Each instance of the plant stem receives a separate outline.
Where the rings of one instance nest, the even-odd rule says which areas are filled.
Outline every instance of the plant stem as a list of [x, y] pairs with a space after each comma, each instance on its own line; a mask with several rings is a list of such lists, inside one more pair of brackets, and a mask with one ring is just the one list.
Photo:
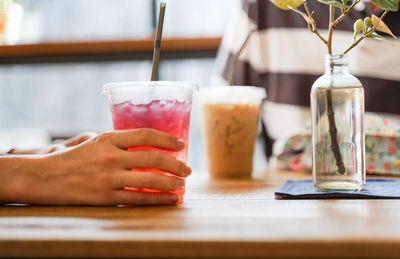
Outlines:
[[[334, 84], [333, 80], [334, 64], [331, 62], [330, 66], [331, 70], [331, 81], [330, 86], [327, 90], [326, 99], [326, 105], [329, 127], [329, 132], [331, 143], [331, 149], [333, 153], [336, 163], [339, 174], [346, 174], [346, 169], [342, 157], [337, 137], [337, 129], [335, 119], [335, 115], [333, 107], [332, 94], [332, 89]], [[320, 35], [317, 29], [315, 20], [312, 18], [312, 14], [309, 9], [306, 0], [304, 0], [303, 4], [306, 12], [308, 16], [312, 19], [312, 23], [308, 22], [308, 26], [309, 30], [317, 35], [324, 43], [327, 46], [329, 55], [332, 55], [332, 45], [333, 31], [335, 27], [361, 0], [355, 0], [350, 7], [341, 9], [341, 15], [335, 20], [335, 7], [331, 5], [329, 7], [329, 23], [328, 40], [324, 40], [326, 39]], [[346, 54], [350, 50], [356, 46], [361, 40], [370, 34], [365, 34], [357, 41], [347, 50], [343, 53]], [[381, 19], [387, 14], [386, 10]], [[374, 30], [367, 33], [371, 33], [376, 30]]]
[[[303, 4], [306, 12], [309, 17], [313, 20], [312, 24], [308, 23], [309, 30], [313, 33], [315, 33], [321, 40], [322, 41], [327, 45], [327, 41], [318, 31], [315, 20], [313, 18], [307, 3], [306, 0], [304, 0]], [[311, 29], [310, 27], [311, 25]]]
[[375, 29], [373, 29], [364, 34], [356, 41], [345, 51], [344, 50], [343, 54], [346, 54], [352, 49], [356, 46], [365, 38], [374, 32], [375, 32]]
[[[347, 49], [342, 53], [345, 54], [346, 54], [352, 49], [356, 46], [364, 39], [370, 35], [374, 32], [376, 31], [373, 27], [372, 29], [368, 31], [364, 34]], [[387, 14], [390, 11], [385, 10], [385, 12], [381, 15], [380, 19], [382, 20]]]
[[317, 29], [316, 29], [311, 32], [315, 33], [325, 44], [327, 44], [327, 40], [324, 39], [319, 33]]
[[334, 17], [335, 7], [331, 5], [329, 7], [329, 23], [328, 40], [327, 44], [328, 50], [328, 52], [331, 56], [332, 54], [332, 41], [334, 25], [333, 26], [334, 21]]
[[337, 19], [333, 21], [333, 27], [334, 27], [349, 13], [354, 7], [354, 6], [360, 2], [360, 0], [355, 0], [351, 6], [344, 10], [342, 8], [342, 13]]
[[[346, 170], [345, 166], [344, 165], [339, 145], [337, 138], [337, 129], [335, 121], [335, 116], [333, 108], [332, 93], [332, 89], [328, 89], [327, 91], [327, 95], [326, 97], [327, 101], [326, 106], [327, 104], [327, 111], [329, 127], [329, 133], [331, 141], [331, 149], [333, 153], [339, 173], [341, 174], [345, 174]], [[333, 71], [333, 67], [332, 65], [332, 69]]]
[[[339, 174], [345, 174], [346, 170], [343, 161], [337, 137], [337, 129], [335, 119], [335, 115], [333, 107], [332, 95], [333, 79], [334, 65], [331, 61], [330, 65], [331, 73], [331, 81], [330, 86], [327, 90], [326, 102], [327, 108], [327, 112], [329, 127], [329, 132], [331, 143], [331, 149], [333, 153], [336, 163]], [[329, 20], [330, 20], [329, 24], [328, 43], [327, 45], [329, 54], [332, 55], [332, 40], [334, 25], [335, 20], [334, 19], [335, 6], [329, 6]]]
[[383, 20], [384, 18], [389, 12], [388, 10], [384, 10], [386, 11], [381, 15], [380, 19]]

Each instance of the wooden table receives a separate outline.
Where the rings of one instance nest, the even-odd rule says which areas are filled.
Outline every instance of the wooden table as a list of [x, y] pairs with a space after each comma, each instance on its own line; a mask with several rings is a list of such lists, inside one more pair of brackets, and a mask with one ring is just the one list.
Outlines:
[[204, 173], [195, 173], [188, 181], [186, 200], [183, 205], [175, 206], [151, 207], [58, 207], [6, 206], [0, 207], [0, 257], [11, 257], [115, 257], [228, 258], [245, 258], [258, 257], [281, 258], [328, 258], [333, 257], [356, 258], [391, 258], [400, 257], [400, 201], [396, 200], [275, 200], [273, 193], [288, 179], [304, 179], [310, 176], [296, 173], [272, 172], [261, 175], [262, 180], [242, 181], [210, 182]]

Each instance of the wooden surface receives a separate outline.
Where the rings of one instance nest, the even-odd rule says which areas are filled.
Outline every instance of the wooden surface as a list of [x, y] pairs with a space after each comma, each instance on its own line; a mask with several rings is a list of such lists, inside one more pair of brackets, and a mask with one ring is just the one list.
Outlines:
[[304, 179], [310, 176], [295, 173], [273, 172], [258, 176], [258, 180], [240, 181], [211, 182], [205, 174], [195, 172], [188, 180], [186, 200], [182, 205], [157, 207], [50, 207], [6, 206], [0, 207], [0, 257], [11, 257], [111, 257], [216, 258], [335, 258], [400, 258], [400, 201], [396, 200], [275, 200], [273, 193], [288, 179]]
[[[64, 56], [87, 56], [94, 55], [117, 54], [142, 53], [152, 53], [154, 45], [154, 38], [148, 38], [150, 39], [132, 40], [106, 41], [86, 42], [52, 43], [29, 44], [23, 45], [10, 45], [0, 46], [0, 59], [9, 58], [26, 58], [41, 57]], [[162, 40], [162, 45], [161, 50], [164, 52], [201, 51], [213, 51], [217, 50], [221, 40], [220, 36], [215, 38], [167, 38]]]

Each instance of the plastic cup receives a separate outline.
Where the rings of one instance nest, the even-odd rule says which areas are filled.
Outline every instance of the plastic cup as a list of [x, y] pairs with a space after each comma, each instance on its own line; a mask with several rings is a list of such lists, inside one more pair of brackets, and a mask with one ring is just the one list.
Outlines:
[[218, 179], [230, 178], [237, 179], [245, 179], [251, 178], [253, 167], [253, 157], [258, 126], [259, 111], [262, 101], [266, 96], [266, 91], [262, 88], [247, 86], [223, 86], [221, 87], [212, 87], [200, 89], [199, 96], [199, 101], [201, 110], [203, 129], [203, 134], [205, 138], [207, 156], [208, 158], [208, 167], [211, 178]]
[[[184, 149], [178, 152], [173, 152], [164, 150], [160, 150], [185, 162], [187, 162], [190, 117], [193, 93], [197, 86], [196, 84], [188, 82], [158, 81], [140, 81], [136, 82], [124, 82], [108, 83], [103, 86], [103, 92], [108, 93], [112, 116], [114, 129], [119, 130], [145, 128], [149, 128], [159, 130], [171, 134], [184, 141], [186, 145]], [[155, 169], [132, 169], [132, 171], [148, 171], [171, 176], [171, 174]], [[182, 190], [172, 192], [179, 195], [180, 199], [178, 203], [182, 203], [185, 187]], [[130, 148], [127, 150], [157, 150], [159, 149], [148, 147], [140, 147], [136, 148]], [[136, 191], [157, 192], [159, 191], [146, 189], [133, 189]]]

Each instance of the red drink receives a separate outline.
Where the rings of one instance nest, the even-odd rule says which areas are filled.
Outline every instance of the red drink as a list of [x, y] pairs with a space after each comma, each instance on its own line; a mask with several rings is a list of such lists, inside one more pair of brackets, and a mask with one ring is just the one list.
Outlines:
[[185, 148], [179, 152], [172, 152], [164, 151], [185, 162], [187, 162], [187, 146], [189, 134], [189, 129], [191, 105], [191, 101], [181, 102], [173, 100], [166, 101], [153, 101], [147, 104], [133, 104], [128, 101], [118, 104], [112, 105], [111, 109], [113, 120], [114, 130], [120, 130], [142, 128], [151, 128], [165, 132], [175, 136], [183, 140], [186, 144]]
[[[191, 105], [192, 105], [191, 101], [180, 102], [173, 100], [169, 100], [167, 101], [153, 101], [147, 104], [133, 104], [128, 101], [118, 104], [112, 105], [111, 110], [113, 119], [114, 129], [119, 130], [142, 128], [150, 128], [162, 131], [173, 135], [183, 140], [186, 144], [185, 148], [178, 152], [174, 152], [161, 150], [185, 162], [187, 162], [188, 141]], [[128, 150], [156, 150], [156, 148], [144, 147], [139, 148], [133, 148]], [[145, 170], [141, 169], [134, 169], [132, 170], [150, 171], [165, 174], [166, 173], [156, 169]], [[184, 188], [176, 192], [180, 197], [180, 202], [183, 200]], [[150, 192], [155, 190], [146, 190]]]
[[[186, 163], [187, 161], [190, 114], [192, 103], [193, 92], [197, 87], [195, 84], [187, 82], [157, 81], [145, 81], [141, 82], [122, 82], [110, 83], [103, 86], [103, 92], [108, 93], [113, 120], [114, 129], [119, 130], [145, 128], [150, 128], [172, 134], [186, 143], [184, 150], [177, 152], [161, 150], [160, 151], [164, 152], [181, 160]], [[168, 173], [155, 169], [137, 169], [133, 168], [132, 171], [148, 171], [175, 177]], [[180, 196], [179, 204], [183, 201], [184, 188], [173, 192]], [[137, 147], [135, 148], [130, 148], [127, 150], [159, 150], [151, 147]], [[153, 192], [158, 192], [157, 190], [141, 189], [139, 191]], [[132, 190], [138, 191], [137, 189]]]

